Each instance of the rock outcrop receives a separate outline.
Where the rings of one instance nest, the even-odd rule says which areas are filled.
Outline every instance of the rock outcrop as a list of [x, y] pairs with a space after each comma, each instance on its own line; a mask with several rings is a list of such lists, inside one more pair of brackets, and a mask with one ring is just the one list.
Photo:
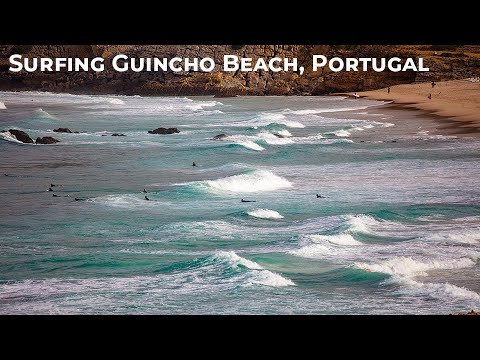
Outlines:
[[34, 142], [37, 144], [54, 144], [60, 142], [60, 141], [52, 137], [37, 137], [36, 141]]
[[22, 131], [14, 129], [9, 129], [8, 131], [19, 141], [23, 143], [34, 143], [33, 139], [26, 133]]
[[222, 134], [217, 135], [213, 137], [213, 140], [222, 140], [226, 138], [227, 136], [227, 135], [222, 133]]
[[149, 134], [160, 134], [164, 135], [165, 134], [169, 134], [180, 133], [180, 130], [176, 128], [166, 128], [160, 127], [156, 129], [148, 131]]
[[68, 128], [57, 128], [59, 129], [54, 129], [53, 132], [60, 133], [74, 133]]
[[[422, 81], [461, 79], [480, 76], [480, 46], [472, 45], [457, 46], [451, 45], [416, 45], [412, 46], [378, 45], [185, 45], [30, 45], [16, 46], [12, 45], [0, 45], [0, 90], [36, 90], [58, 92], [99, 94], [154, 95], [214, 95], [218, 97], [225, 97], [241, 95], [319, 95], [337, 92], [354, 92], [377, 89], [398, 84]], [[342, 58], [351, 57], [386, 57], [423, 57], [425, 65], [430, 68], [430, 72], [398, 72], [350, 71], [332, 72], [326, 69], [312, 72], [312, 58], [313, 54], [322, 54], [330, 58], [337, 56]], [[9, 56], [13, 54], [20, 54], [26, 57], [71, 57], [88, 58], [101, 57], [105, 59], [105, 71], [99, 72], [24, 72], [9, 72]], [[135, 59], [156, 57], [160, 58], [185, 57], [192, 58], [211, 57], [215, 63], [214, 72], [166, 71], [117, 72], [113, 70], [111, 63], [114, 56], [121, 53]], [[291, 71], [224, 72], [222, 68], [224, 54], [252, 58], [253, 62], [263, 57], [267, 62], [274, 57], [298, 59], [299, 65], [304, 66], [305, 71], [302, 75]]]

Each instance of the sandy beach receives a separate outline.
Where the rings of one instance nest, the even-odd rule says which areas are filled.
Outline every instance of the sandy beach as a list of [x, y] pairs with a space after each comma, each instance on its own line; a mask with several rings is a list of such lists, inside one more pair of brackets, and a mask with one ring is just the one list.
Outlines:
[[[449, 118], [451, 120], [458, 122], [457, 127], [463, 128], [468, 131], [476, 131], [480, 130], [480, 101], [478, 101], [480, 94], [480, 83], [476, 83], [469, 80], [455, 80], [438, 82], [433, 88], [430, 82], [426, 83], [406, 84], [394, 86], [390, 87], [390, 94], [386, 88], [372, 91], [360, 92], [360, 96], [378, 100], [391, 101], [396, 104], [404, 105], [404, 106], [423, 110], [431, 114]], [[427, 98], [431, 93], [431, 99]]]

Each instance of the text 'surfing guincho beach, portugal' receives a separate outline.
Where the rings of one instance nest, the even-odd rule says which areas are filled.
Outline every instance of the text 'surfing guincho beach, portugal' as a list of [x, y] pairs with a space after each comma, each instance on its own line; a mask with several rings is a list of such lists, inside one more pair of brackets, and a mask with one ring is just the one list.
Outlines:
[[[480, 46], [241, 46], [2, 46], [0, 55], [0, 314], [449, 314], [480, 310], [480, 161], [478, 129], [480, 125]], [[150, 59], [150, 69], [140, 67], [139, 59]], [[185, 69], [185, 60], [197, 68]]]

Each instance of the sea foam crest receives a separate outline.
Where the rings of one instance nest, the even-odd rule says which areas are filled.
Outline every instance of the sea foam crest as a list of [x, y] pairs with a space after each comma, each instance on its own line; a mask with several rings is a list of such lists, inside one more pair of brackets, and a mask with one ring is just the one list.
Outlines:
[[369, 263], [356, 263], [355, 266], [362, 269], [372, 272], [377, 272], [392, 275], [397, 275], [410, 277], [420, 275], [426, 275], [428, 270], [441, 269], [454, 269], [470, 267], [476, 264], [471, 258], [465, 258], [445, 260], [427, 260], [423, 261], [412, 259], [414, 258], [400, 256], [377, 263], [367, 264]]
[[251, 211], [247, 212], [249, 216], [265, 219], [281, 219], [285, 217], [276, 211], [268, 209], [259, 208]]
[[23, 144], [21, 141], [17, 140], [17, 138], [8, 131], [1, 131], [0, 133], [0, 137], [7, 141]]
[[234, 251], [221, 251], [214, 255], [213, 260], [221, 262], [226, 262], [233, 270], [240, 270], [244, 268], [248, 269], [248, 275], [245, 281], [245, 285], [249, 286], [257, 284], [258, 285], [263, 285], [275, 287], [282, 287], [295, 285], [291, 280], [271, 271], [265, 269], [257, 263], [237, 255]]
[[240, 192], [247, 193], [273, 191], [280, 189], [292, 187], [292, 183], [286, 179], [266, 170], [259, 170], [251, 173], [235, 175], [215, 180], [210, 180], [202, 182], [202, 184], [207, 186], [211, 190], [223, 192]]
[[356, 232], [368, 234], [371, 234], [373, 231], [372, 227], [377, 226], [381, 223], [369, 215], [347, 215], [346, 218], [350, 233], [351, 232]]
[[337, 234], [335, 235], [307, 235], [306, 237], [316, 243], [331, 243], [337, 245], [350, 246], [354, 246], [363, 245], [363, 243], [354, 239], [354, 237], [350, 234]]
[[0, 101], [0, 109], [7, 109], [4, 103]]
[[253, 120], [253, 124], [259, 126], [266, 126], [272, 124], [279, 124], [284, 125], [291, 128], [304, 128], [305, 125], [297, 121], [292, 120], [288, 119], [284, 114], [278, 113], [263, 113], [258, 116], [258, 118]]

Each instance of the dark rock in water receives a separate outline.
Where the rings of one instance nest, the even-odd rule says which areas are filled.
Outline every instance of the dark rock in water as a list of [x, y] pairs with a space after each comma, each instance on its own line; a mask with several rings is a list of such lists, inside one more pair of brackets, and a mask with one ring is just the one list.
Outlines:
[[36, 144], [54, 144], [60, 142], [60, 141], [52, 137], [41, 137], [43, 138], [38, 137], [36, 140]]
[[277, 133], [274, 133], [275, 136], [279, 138], [285, 138], [285, 136]]
[[114, 134], [111, 134], [111, 136], [127, 136], [124, 134], [116, 133], [112, 133]]
[[14, 129], [9, 129], [9, 132], [19, 141], [23, 143], [34, 143], [33, 139], [26, 133], [22, 131]]
[[59, 129], [54, 129], [53, 132], [60, 133], [72, 133], [72, 131], [70, 129], [66, 128], [57, 128]]
[[169, 134], [180, 133], [179, 129], [175, 128], [165, 128], [161, 127], [154, 130], [148, 131], [149, 134]]
[[221, 140], [227, 137], [227, 135], [225, 134], [221, 134], [214, 136], [213, 139], [216, 140]]

